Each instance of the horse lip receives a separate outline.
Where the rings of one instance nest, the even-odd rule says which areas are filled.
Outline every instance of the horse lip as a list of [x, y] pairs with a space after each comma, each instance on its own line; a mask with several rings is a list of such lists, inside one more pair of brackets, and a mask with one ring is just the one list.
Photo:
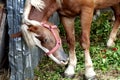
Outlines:
[[61, 61], [60, 60], [61, 64], [66, 65], [68, 64], [68, 60], [66, 61]]

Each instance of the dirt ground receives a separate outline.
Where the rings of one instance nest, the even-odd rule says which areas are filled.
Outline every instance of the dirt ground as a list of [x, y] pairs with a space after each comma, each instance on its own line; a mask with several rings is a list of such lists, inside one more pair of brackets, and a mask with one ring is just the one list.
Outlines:
[[[97, 80], [120, 80], [120, 71], [114, 70], [112, 70], [107, 72], [103, 72], [99, 70], [100, 71], [96, 71], [97, 75], [96, 74]], [[80, 73], [76, 74], [75, 78], [72, 80], [84, 80], [84, 74], [83, 76], [82, 72], [78, 72]]]

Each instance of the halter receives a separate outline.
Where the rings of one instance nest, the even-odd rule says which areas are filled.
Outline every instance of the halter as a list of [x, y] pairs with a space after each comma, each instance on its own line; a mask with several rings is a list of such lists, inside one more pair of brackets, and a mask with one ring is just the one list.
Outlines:
[[56, 44], [55, 47], [45, 54], [49, 55], [53, 53], [59, 48], [61, 44], [61, 40], [57, 38], [57, 37], [53, 29], [56, 29], [58, 27], [55, 25], [51, 26], [47, 24], [43, 23], [41, 23], [42, 26], [50, 30], [54, 36], [56, 40]]

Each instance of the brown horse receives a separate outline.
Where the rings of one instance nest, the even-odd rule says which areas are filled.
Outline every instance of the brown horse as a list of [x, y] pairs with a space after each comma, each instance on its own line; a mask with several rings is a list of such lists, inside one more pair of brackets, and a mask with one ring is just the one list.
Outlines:
[[[34, 23], [35, 21], [39, 24], [38, 25], [29, 25], [28, 23], [24, 24], [24, 22], [21, 27], [21, 32], [15, 33], [17, 34], [12, 34], [11, 37], [18, 37], [23, 36], [29, 48], [33, 48], [36, 45], [40, 48], [46, 53], [47, 53], [48, 56], [58, 64], [63, 65], [67, 64], [68, 60], [67, 53], [66, 55], [62, 47], [61, 39], [59, 35], [59, 29], [57, 28], [58, 27], [49, 22], [44, 23], [40, 24], [39, 23], [41, 22], [43, 17], [44, 17], [45, 11], [40, 11], [33, 7], [30, 10], [29, 19], [32, 19]], [[41, 9], [43, 9], [43, 7], [38, 7]], [[26, 10], [25, 12], [22, 14], [26, 14]], [[31, 0], [27, 0], [29, 1]], [[27, 3], [26, 4], [27, 6]]]
[[[90, 29], [93, 16], [94, 11], [98, 9], [106, 8], [107, 7], [111, 7], [113, 9], [115, 16], [115, 20], [112, 31], [111, 31], [108, 42], [107, 41], [107, 46], [109, 47], [113, 45], [115, 40], [119, 25], [120, 25], [120, 8], [119, 4], [120, 0], [88, 0], [42, 0], [45, 2], [46, 6], [47, 9], [45, 9], [46, 13], [45, 14], [46, 16], [42, 19], [47, 21], [51, 14], [52, 16], [53, 12], [57, 10], [60, 16], [62, 24], [63, 24], [66, 32], [66, 35], [69, 46], [69, 57], [70, 59], [68, 67], [65, 71], [65, 75], [69, 77], [73, 76], [75, 73], [75, 69], [77, 61], [75, 53], [75, 40], [74, 25], [74, 21], [76, 16], [80, 16], [81, 25], [82, 29], [81, 42], [81, 44], [84, 50], [85, 58], [85, 75], [87, 79], [91, 79], [95, 77], [96, 73], [95, 74], [94, 69], [90, 55], [89, 49], [90, 47]], [[36, 22], [34, 23], [29, 23], [32, 24], [37, 24]], [[38, 15], [40, 15], [39, 13]], [[48, 5], [50, 6], [47, 6]], [[29, 22], [29, 19], [28, 20]], [[26, 21], [27, 23], [27, 20]]]

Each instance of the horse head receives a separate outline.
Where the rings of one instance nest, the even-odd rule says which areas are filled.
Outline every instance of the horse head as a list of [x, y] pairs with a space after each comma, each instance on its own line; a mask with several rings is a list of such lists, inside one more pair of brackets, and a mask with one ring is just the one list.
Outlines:
[[[68, 62], [68, 57], [66, 53], [65, 55], [65, 53], [62, 46], [61, 39], [59, 33], [59, 29], [57, 28], [58, 27], [50, 23], [44, 24], [45, 23], [41, 24], [40, 26], [31, 26], [31, 24], [28, 28], [28, 26], [24, 24], [25, 25], [21, 26], [22, 33], [25, 40], [29, 47], [32, 45], [32, 46], [36, 45], [40, 48], [54, 61], [58, 64], [62, 65], [66, 65]], [[29, 36], [30, 38], [26, 38], [26, 34], [28, 34], [28, 35], [27, 37]], [[33, 35], [32, 38], [30, 37], [32, 32]]]

